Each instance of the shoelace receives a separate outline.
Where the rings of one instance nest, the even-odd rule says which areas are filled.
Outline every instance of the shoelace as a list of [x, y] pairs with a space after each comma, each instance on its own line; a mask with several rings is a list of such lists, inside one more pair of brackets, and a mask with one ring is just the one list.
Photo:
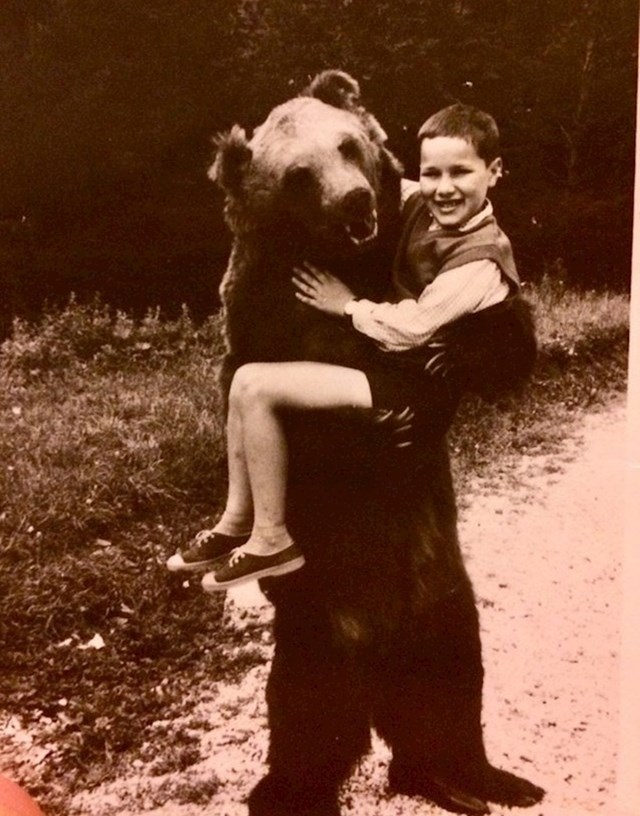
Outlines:
[[239, 547], [232, 550], [229, 558], [227, 562], [229, 566], [234, 566], [243, 558], [248, 554], [240, 547]]
[[193, 549], [197, 551], [201, 551], [202, 549], [213, 535], [213, 530], [203, 530], [196, 534], [194, 541]]
[[198, 533], [195, 538], [195, 542], [199, 544], [208, 539], [212, 535], [213, 531], [206, 529], [208, 530], [203, 530]]

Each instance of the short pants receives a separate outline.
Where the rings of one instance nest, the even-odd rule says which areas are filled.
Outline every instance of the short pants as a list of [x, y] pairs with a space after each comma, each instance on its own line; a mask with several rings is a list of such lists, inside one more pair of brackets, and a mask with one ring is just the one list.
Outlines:
[[359, 335], [350, 339], [352, 358], [351, 367], [361, 370], [367, 378], [370, 387], [373, 409], [390, 409], [399, 411], [409, 407], [416, 413], [426, 417], [433, 416], [441, 417], [448, 424], [457, 406], [458, 400], [451, 392], [446, 382], [441, 377], [425, 372], [425, 366], [429, 358], [429, 351], [422, 347], [419, 352], [386, 352], [381, 350], [368, 338]]

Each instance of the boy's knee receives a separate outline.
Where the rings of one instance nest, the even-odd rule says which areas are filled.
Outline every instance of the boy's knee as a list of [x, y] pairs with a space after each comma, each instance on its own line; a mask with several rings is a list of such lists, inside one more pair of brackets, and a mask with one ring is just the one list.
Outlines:
[[257, 402], [268, 402], [271, 396], [270, 379], [267, 373], [265, 365], [258, 363], [250, 363], [244, 365], [237, 370], [232, 381], [229, 397], [229, 401], [242, 408]]

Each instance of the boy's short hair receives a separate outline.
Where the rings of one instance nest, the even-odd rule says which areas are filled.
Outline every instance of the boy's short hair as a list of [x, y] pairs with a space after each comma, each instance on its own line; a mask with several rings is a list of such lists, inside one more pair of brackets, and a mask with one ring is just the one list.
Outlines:
[[443, 136], [462, 138], [473, 146], [479, 157], [489, 164], [499, 155], [499, 131], [493, 116], [475, 107], [460, 103], [456, 103], [437, 112], [428, 118], [419, 129], [418, 136], [420, 143], [426, 138], [434, 138]]

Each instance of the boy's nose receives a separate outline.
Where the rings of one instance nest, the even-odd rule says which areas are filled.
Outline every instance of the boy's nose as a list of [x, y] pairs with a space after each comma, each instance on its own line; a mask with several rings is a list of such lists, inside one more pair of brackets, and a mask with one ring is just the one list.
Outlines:
[[447, 175], [443, 175], [439, 180], [436, 190], [437, 195], [445, 196], [454, 193], [454, 187], [451, 178]]

